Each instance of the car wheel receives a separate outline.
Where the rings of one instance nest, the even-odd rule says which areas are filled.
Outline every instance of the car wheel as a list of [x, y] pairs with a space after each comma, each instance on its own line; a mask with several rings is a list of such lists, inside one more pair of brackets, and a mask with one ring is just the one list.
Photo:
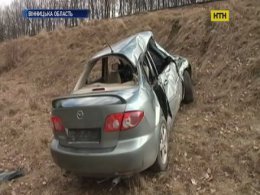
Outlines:
[[193, 87], [191, 78], [189, 72], [186, 70], [185, 69], [183, 75], [184, 79], [183, 83], [184, 89], [184, 95], [183, 102], [185, 103], [189, 103], [193, 102], [194, 99], [193, 94]]
[[158, 171], [157, 172], [166, 170], [167, 169], [168, 161], [168, 132], [166, 122], [163, 118], [163, 120], [161, 124], [159, 135], [159, 146], [158, 151], [157, 158], [155, 162], [152, 167], [154, 171]]

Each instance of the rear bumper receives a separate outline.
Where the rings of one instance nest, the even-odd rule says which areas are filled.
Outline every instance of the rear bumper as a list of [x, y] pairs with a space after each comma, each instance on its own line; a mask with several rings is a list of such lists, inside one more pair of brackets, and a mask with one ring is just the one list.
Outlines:
[[54, 160], [57, 165], [66, 170], [74, 173], [78, 175], [93, 177], [105, 177], [123, 175], [130, 175], [144, 170], [150, 166], [154, 163], [157, 156], [157, 140], [155, 135], [146, 135], [144, 136], [128, 140], [119, 141], [117, 145], [113, 150], [104, 152], [87, 151], [83, 149], [73, 149], [60, 146], [58, 140], [54, 139], [51, 144], [51, 153]]

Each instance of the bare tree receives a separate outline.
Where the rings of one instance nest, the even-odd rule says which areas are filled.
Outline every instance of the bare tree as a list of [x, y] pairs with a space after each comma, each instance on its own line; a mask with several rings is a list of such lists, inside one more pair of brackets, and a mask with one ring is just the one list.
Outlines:
[[[26, 35], [32, 36], [37, 34], [43, 29], [48, 31], [52, 31], [60, 26], [64, 26], [65, 28], [77, 26], [84, 20], [75, 18], [69, 19], [68, 18], [62, 19], [61, 18], [55, 19], [51, 18], [43, 19], [29, 19], [21, 16], [24, 9], [32, 9], [36, 8], [51, 9], [90, 9], [90, 14], [89, 19], [106, 19], [121, 16], [129, 15], [146, 11], [157, 9], [173, 7], [189, 4], [196, 3], [196, 0], [14, 0], [11, 5], [4, 8], [5, 9], [0, 9], [0, 42], [9, 39], [16, 38], [21, 36]], [[201, 0], [204, 2], [212, 1], [214, 0]]]

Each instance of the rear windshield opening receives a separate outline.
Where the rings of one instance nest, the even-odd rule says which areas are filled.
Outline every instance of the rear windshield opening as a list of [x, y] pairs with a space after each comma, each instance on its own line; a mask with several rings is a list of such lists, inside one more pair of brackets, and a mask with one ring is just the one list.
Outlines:
[[94, 64], [90, 65], [90, 71], [86, 78], [87, 78], [86, 83], [84, 84], [88, 85], [96, 83], [111, 84], [124, 84], [130, 82], [135, 82], [136, 78], [133, 69], [128, 61], [124, 58], [120, 56], [110, 55], [112, 56], [107, 56], [97, 60]]
[[88, 65], [80, 79], [74, 89], [75, 93], [81, 93], [96, 92], [109, 91], [120, 90], [124, 89], [131, 88], [138, 85], [138, 76], [137, 72], [131, 64], [125, 57], [118, 55], [111, 54], [111, 55], [100, 58], [93, 62]]

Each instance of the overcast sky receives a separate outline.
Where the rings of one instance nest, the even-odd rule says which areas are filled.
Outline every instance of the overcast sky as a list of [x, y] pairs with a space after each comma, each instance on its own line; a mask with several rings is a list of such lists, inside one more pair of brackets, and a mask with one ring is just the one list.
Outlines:
[[0, 7], [4, 7], [5, 5], [9, 5], [12, 1], [13, 0], [0, 0]]

